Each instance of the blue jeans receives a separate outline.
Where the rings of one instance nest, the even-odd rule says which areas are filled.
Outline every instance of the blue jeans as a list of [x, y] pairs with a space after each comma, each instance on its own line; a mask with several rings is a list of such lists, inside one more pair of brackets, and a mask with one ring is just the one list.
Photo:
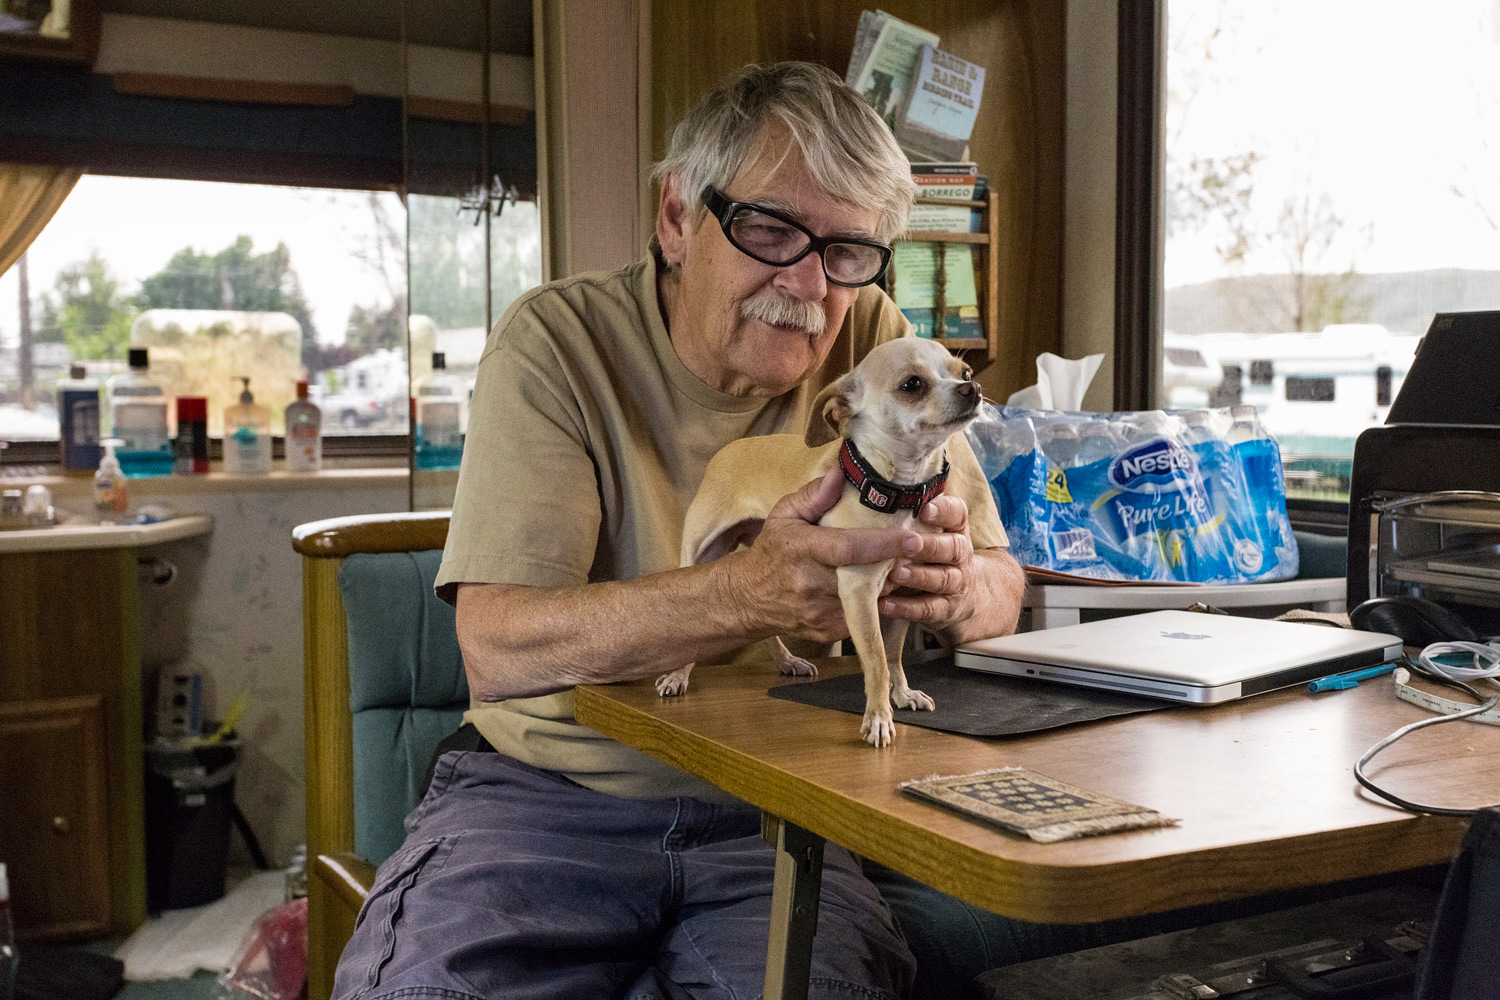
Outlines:
[[[762, 995], [775, 851], [759, 835], [759, 811], [748, 805], [720, 806], [689, 798], [638, 801], [604, 794], [494, 752], [447, 752], [439, 759], [428, 794], [406, 820], [408, 835], [403, 847], [382, 865], [337, 969], [334, 1000], [622, 998], [626, 1000], [744, 1000]], [[850, 1000], [894, 1000], [910, 991], [915, 962], [886, 905], [850, 853], [830, 843], [826, 849], [809, 996]]]

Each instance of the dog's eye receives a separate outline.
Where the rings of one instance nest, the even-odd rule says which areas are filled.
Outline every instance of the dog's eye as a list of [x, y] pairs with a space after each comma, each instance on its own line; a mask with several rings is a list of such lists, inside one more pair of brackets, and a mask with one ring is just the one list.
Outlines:
[[922, 391], [924, 387], [924, 381], [918, 376], [911, 376], [900, 385], [900, 390], [907, 393], [917, 393]]
[[961, 377], [964, 381], [971, 380], [973, 374], [971, 368], [966, 367], [962, 370]]

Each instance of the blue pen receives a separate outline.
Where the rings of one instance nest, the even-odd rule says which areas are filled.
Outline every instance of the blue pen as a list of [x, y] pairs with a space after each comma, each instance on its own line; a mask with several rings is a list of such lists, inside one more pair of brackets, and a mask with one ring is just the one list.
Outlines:
[[1311, 693], [1329, 690], [1344, 690], [1356, 687], [1359, 681], [1392, 672], [1398, 664], [1393, 661], [1381, 665], [1345, 673], [1326, 676], [1310, 682], [1307, 687]]

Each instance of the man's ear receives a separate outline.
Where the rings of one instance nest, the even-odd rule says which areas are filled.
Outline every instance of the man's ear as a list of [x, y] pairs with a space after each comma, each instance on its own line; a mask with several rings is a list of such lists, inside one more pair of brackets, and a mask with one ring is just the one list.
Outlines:
[[856, 385], [853, 372], [846, 374], [823, 389], [814, 400], [805, 437], [805, 444], [810, 447], [818, 447], [842, 435], [844, 425], [855, 414], [852, 398]]
[[692, 226], [693, 213], [681, 193], [680, 175], [669, 173], [662, 178], [655, 232], [664, 258], [670, 265], [681, 265], [685, 256], [685, 239]]

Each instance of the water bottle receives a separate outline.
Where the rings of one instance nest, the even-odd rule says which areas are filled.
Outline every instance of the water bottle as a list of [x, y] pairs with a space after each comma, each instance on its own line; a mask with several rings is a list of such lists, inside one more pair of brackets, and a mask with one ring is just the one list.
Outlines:
[[432, 374], [417, 385], [415, 396], [415, 464], [418, 469], [456, 469], [460, 467], [462, 451], [462, 422], [464, 395], [458, 380], [446, 372], [445, 356], [441, 351], [432, 354]]
[[1181, 441], [1189, 446], [1210, 442], [1217, 438], [1213, 425], [1212, 414], [1207, 410], [1199, 409], [1184, 412], [1181, 416], [1185, 426]]
[[1080, 444], [1075, 463], [1080, 467], [1090, 465], [1115, 457], [1122, 449], [1123, 443], [1106, 420], [1089, 420], [1080, 430]]
[[13, 1000], [15, 993], [17, 959], [6, 864], [0, 861], [0, 1000]]
[[1051, 464], [1062, 469], [1072, 468], [1077, 463], [1081, 442], [1079, 433], [1071, 418], [1059, 417], [1048, 420], [1038, 431], [1037, 436], [1041, 449]]
[[129, 353], [129, 372], [111, 377], [106, 384], [112, 436], [122, 442], [117, 454], [121, 468], [127, 477], [137, 477], [167, 475], [173, 471], [174, 457], [169, 437], [167, 413], [168, 398], [162, 386], [149, 375], [148, 351], [144, 348], [130, 348]]

